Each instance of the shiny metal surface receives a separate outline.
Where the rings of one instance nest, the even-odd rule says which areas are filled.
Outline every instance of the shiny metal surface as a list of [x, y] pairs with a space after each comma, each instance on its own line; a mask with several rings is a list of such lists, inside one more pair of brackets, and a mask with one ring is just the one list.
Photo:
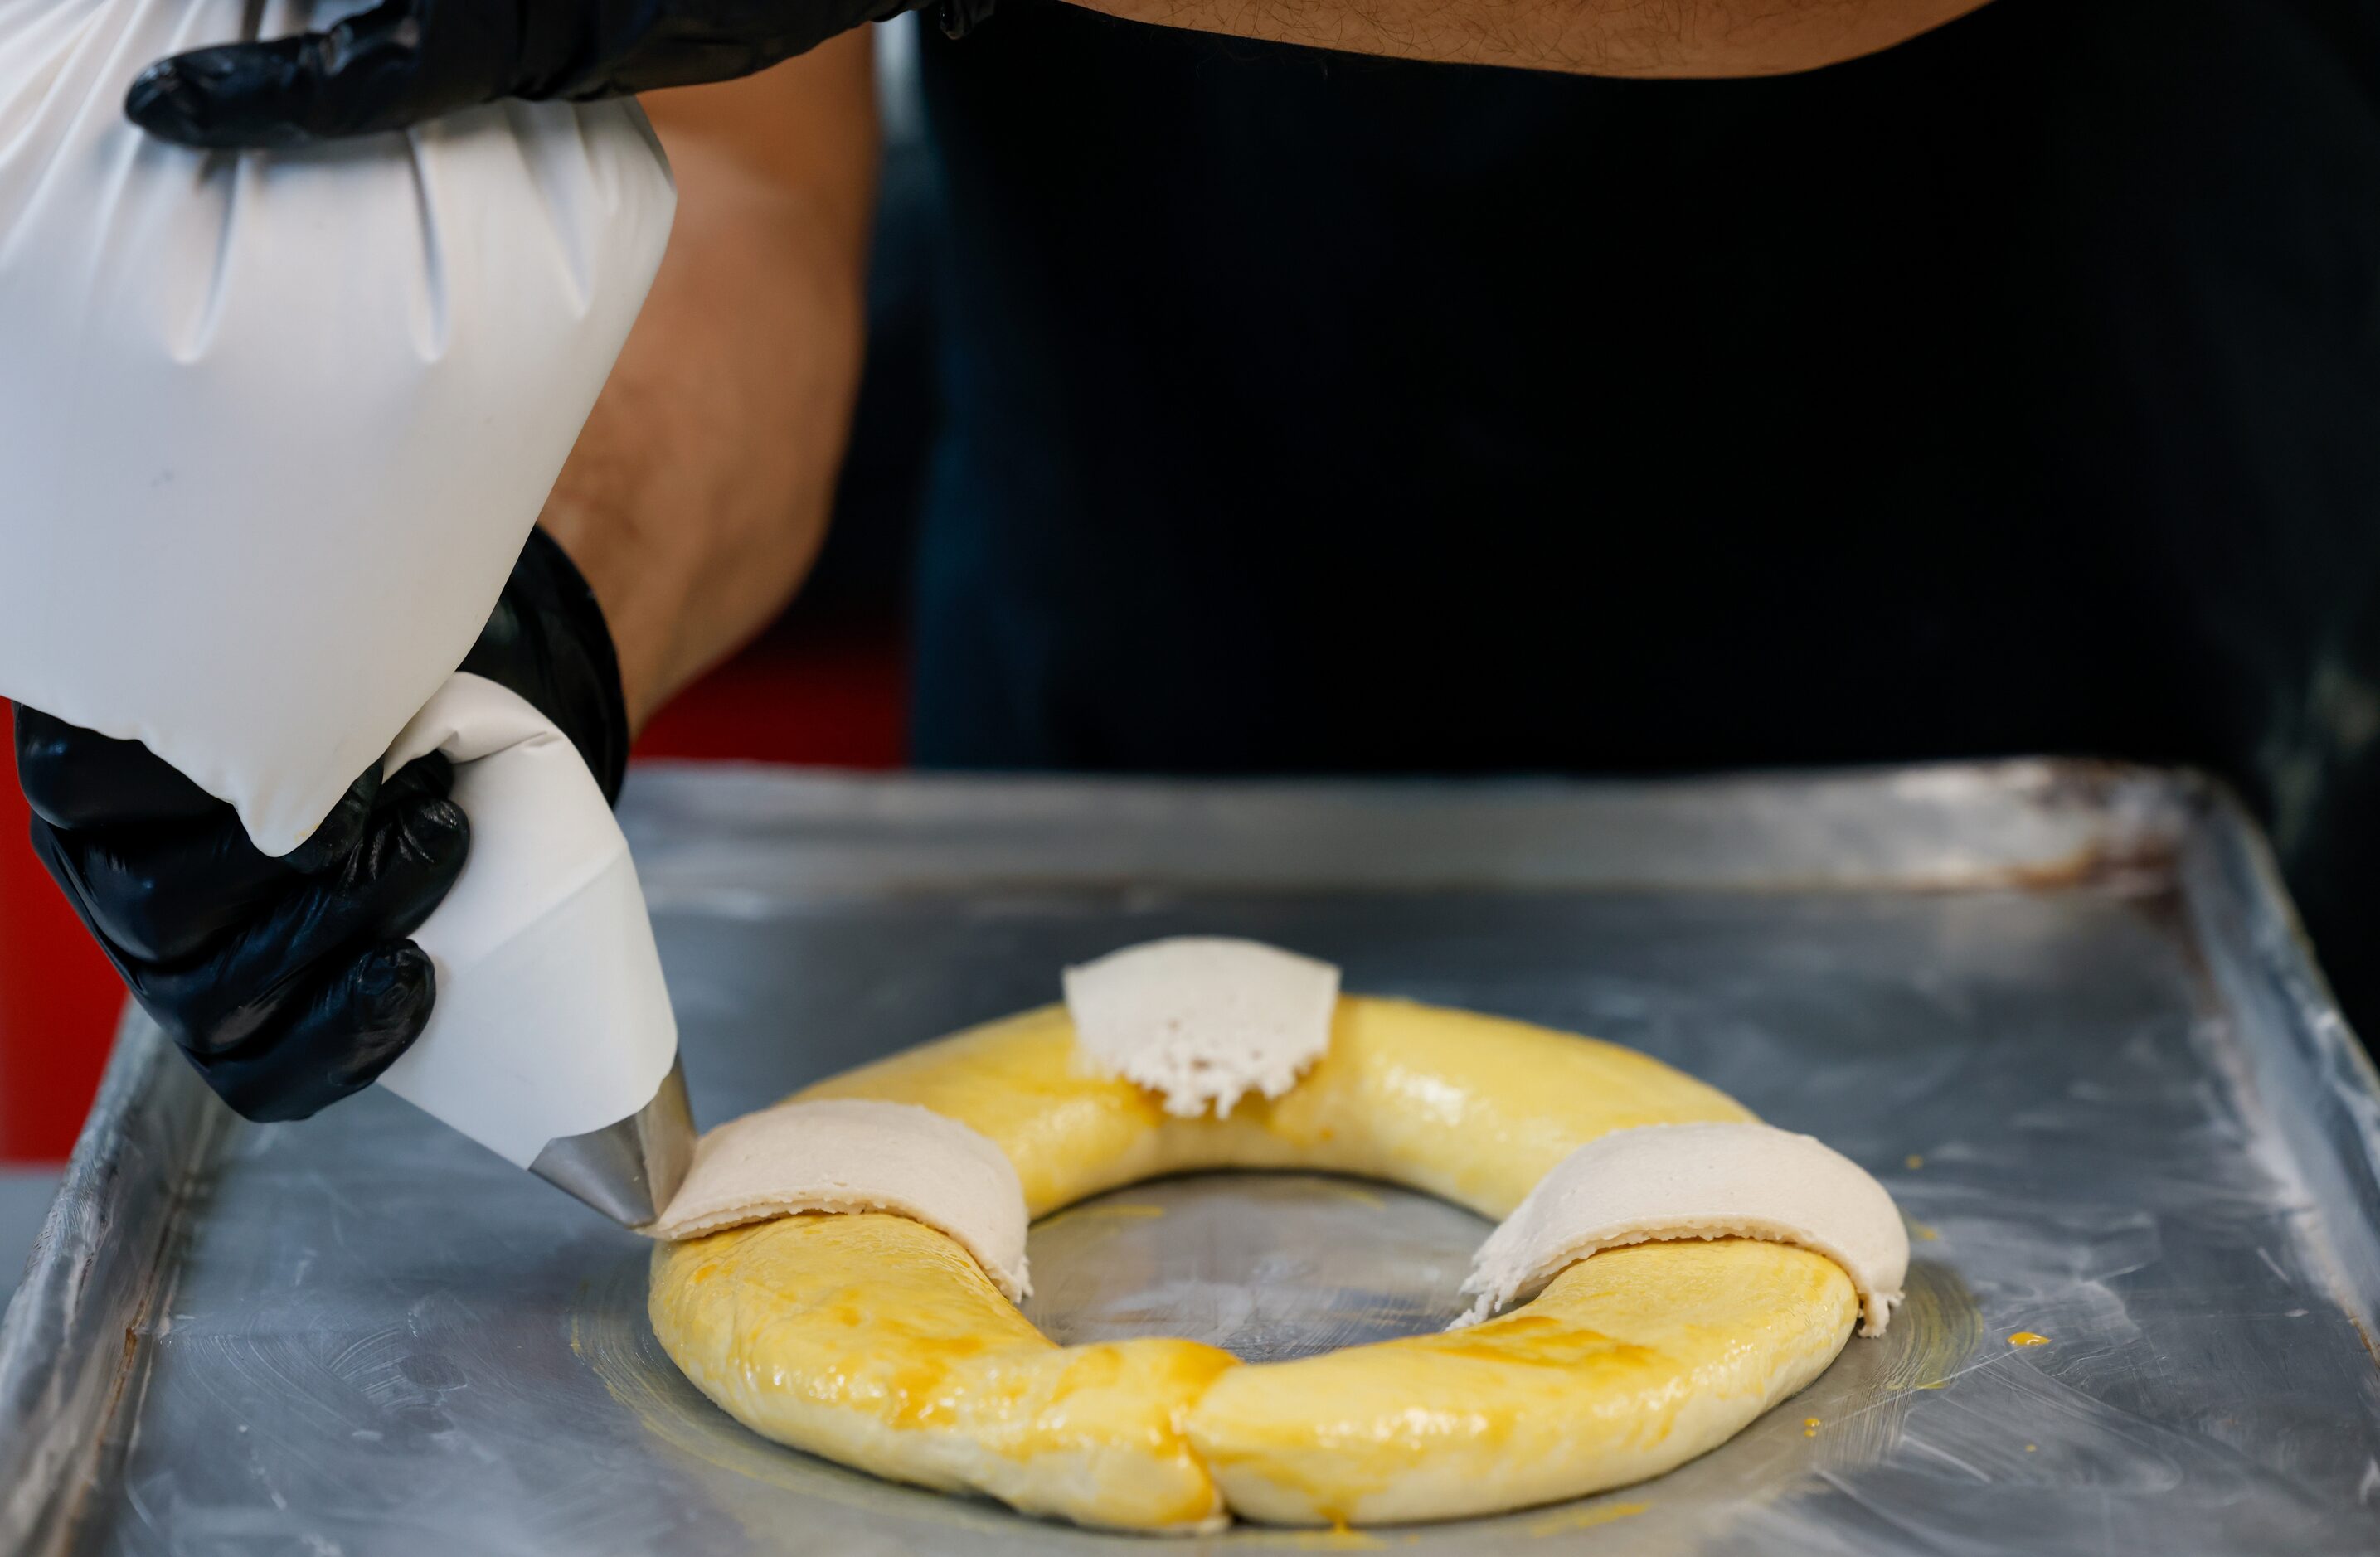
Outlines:
[[696, 1140], [681, 1060], [675, 1061], [652, 1099], [634, 1115], [597, 1130], [549, 1141], [530, 1165], [530, 1172], [626, 1227], [635, 1228], [653, 1220], [679, 1187], [691, 1163]]
[[[2188, 782], [2093, 768], [2019, 766], [1659, 786], [1197, 787], [945, 780], [863, 783], [756, 773], [640, 772], [626, 807], [677, 1001], [698, 1117], [719, 1119], [869, 1056], [1054, 996], [1062, 964], [1158, 934], [1228, 930], [1339, 960], [1349, 986], [1500, 1011], [1634, 1044], [1733, 1091], [1775, 1122], [1822, 1135], [1885, 1177], [1917, 1228], [1911, 1300], [1884, 1341], [1859, 1342], [1806, 1394], [1677, 1474], [1574, 1505], [1354, 1539], [1247, 1528], [1166, 1551], [1375, 1549], [1435, 1553], [2349, 1552], [2380, 1548], [2380, 1377], [2362, 1338], [2380, 1291], [2380, 1088], [2304, 958], [2255, 836], [2222, 800]], [[643, 1318], [644, 1246], [382, 1095], [301, 1127], [230, 1124], [144, 1029], [124, 1045], [50, 1244], [0, 1336], [0, 1448], [16, 1472], [67, 1479], [0, 1510], [8, 1547], [87, 1552], [1130, 1552], [1153, 1548], [886, 1484], [759, 1442], [708, 1405], [660, 1356]], [[1218, 1176], [1134, 1187], [1049, 1219], [1034, 1230], [1035, 1319], [1064, 1340], [1172, 1331], [1269, 1358], [1434, 1326], [1449, 1315], [1479, 1223], [1402, 1190], [1324, 1177]]]
[[64, 1548], [79, 1520], [108, 1494], [130, 1428], [121, 1406], [140, 1368], [140, 1336], [160, 1323], [172, 1265], [171, 1252], [199, 1177], [231, 1116], [153, 1027], [128, 1008], [103, 1085], [0, 1330], [0, 1551], [47, 1551]]

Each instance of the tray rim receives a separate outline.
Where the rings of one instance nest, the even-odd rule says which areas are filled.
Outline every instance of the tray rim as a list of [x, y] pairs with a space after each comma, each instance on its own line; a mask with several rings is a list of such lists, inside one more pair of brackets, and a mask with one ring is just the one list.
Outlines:
[[[2227, 791], [2197, 772], [2095, 760], [2028, 759], [1592, 779], [1557, 777], [1190, 778], [982, 773], [872, 775], [734, 763], [653, 762], [633, 769], [622, 810], [650, 900], [711, 907], [755, 888], [825, 899], [928, 891], [1127, 887], [1154, 882], [1184, 890], [1950, 890], [2068, 884], [2105, 872], [2168, 868], [2187, 827]], [[716, 842], [721, 821], [736, 826], [733, 842]]]

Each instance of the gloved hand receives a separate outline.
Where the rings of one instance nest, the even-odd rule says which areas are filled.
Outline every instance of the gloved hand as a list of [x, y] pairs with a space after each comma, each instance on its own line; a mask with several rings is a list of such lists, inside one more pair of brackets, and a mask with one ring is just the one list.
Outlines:
[[[32, 844], [138, 999], [234, 1109], [258, 1120], [301, 1118], [370, 1083], [421, 1034], [435, 1000], [432, 963], [407, 937], [442, 900], [462, 870], [468, 846], [468, 823], [448, 797], [452, 775], [444, 756], [424, 756], [382, 782], [376, 767], [360, 778], [304, 846], [278, 860], [257, 851], [233, 812], [136, 742], [112, 740], [18, 706], [15, 730], [18, 773], [33, 812]], [[611, 640], [593, 596], [558, 546], [535, 532], [464, 668], [517, 692], [570, 736], [613, 799], [626, 764], [627, 725]]]
[[[503, 98], [583, 101], [729, 79], [760, 71], [869, 21], [882, 20], [926, 5], [930, 0], [384, 0], [375, 7], [324, 32], [201, 49], [156, 64], [134, 81], [126, 111], [141, 127], [168, 139], [204, 149], [285, 147], [395, 129]], [[939, 0], [941, 25], [954, 39], [990, 13], [993, 0]]]

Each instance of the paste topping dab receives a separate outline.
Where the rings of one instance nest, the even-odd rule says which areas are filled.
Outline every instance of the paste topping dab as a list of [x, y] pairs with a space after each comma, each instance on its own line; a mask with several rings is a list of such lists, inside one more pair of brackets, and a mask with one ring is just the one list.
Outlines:
[[916, 1104], [856, 1099], [786, 1102], [723, 1124], [703, 1135], [688, 1175], [662, 1215], [643, 1230], [658, 1239], [675, 1242], [741, 1225], [802, 1213], [892, 1212], [934, 1227], [959, 1242], [1012, 1302], [1029, 1295], [1025, 1199], [1015, 1170], [999, 1146], [965, 1125]]
[[1565, 1268], [1602, 1249], [1658, 1240], [1742, 1237], [1797, 1245], [1829, 1258], [1850, 1276], [1862, 1299], [1864, 1335], [1881, 1335], [1902, 1292], [1909, 1255], [1906, 1229], [1890, 1195], [1863, 1168], [1813, 1138], [1751, 1122], [1650, 1125], [1612, 1132], [1580, 1147], [1544, 1177], [1517, 1209], [1483, 1242], [1462, 1290], [1478, 1300], [1458, 1325], [1475, 1323], [1541, 1289]]
[[1167, 1112], [1188, 1118], [1211, 1111], [1224, 1118], [1249, 1092], [1278, 1099], [1328, 1050], [1341, 971], [1332, 965], [1251, 941], [1212, 937], [1176, 937], [1129, 947], [1064, 972], [1063, 986], [1079, 1051], [1099, 1074], [1118, 1076], [1161, 1094]]

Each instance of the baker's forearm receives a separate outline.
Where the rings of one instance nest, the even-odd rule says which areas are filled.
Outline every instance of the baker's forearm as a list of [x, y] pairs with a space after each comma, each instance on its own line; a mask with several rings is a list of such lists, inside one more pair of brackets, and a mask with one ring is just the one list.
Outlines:
[[1109, 15], [1161, 25], [1394, 57], [1640, 78], [1759, 76], [1806, 70], [1877, 52], [1979, 8], [1985, 0], [1078, 0]]
[[618, 652], [633, 724], [756, 633], [781, 610], [813, 561], [827, 525], [860, 368], [866, 260], [877, 151], [868, 38], [851, 34], [762, 76], [729, 85], [653, 94], [645, 103], [672, 157], [681, 193], [677, 228], [653, 293], [540, 521], [579, 564], [602, 604]]

